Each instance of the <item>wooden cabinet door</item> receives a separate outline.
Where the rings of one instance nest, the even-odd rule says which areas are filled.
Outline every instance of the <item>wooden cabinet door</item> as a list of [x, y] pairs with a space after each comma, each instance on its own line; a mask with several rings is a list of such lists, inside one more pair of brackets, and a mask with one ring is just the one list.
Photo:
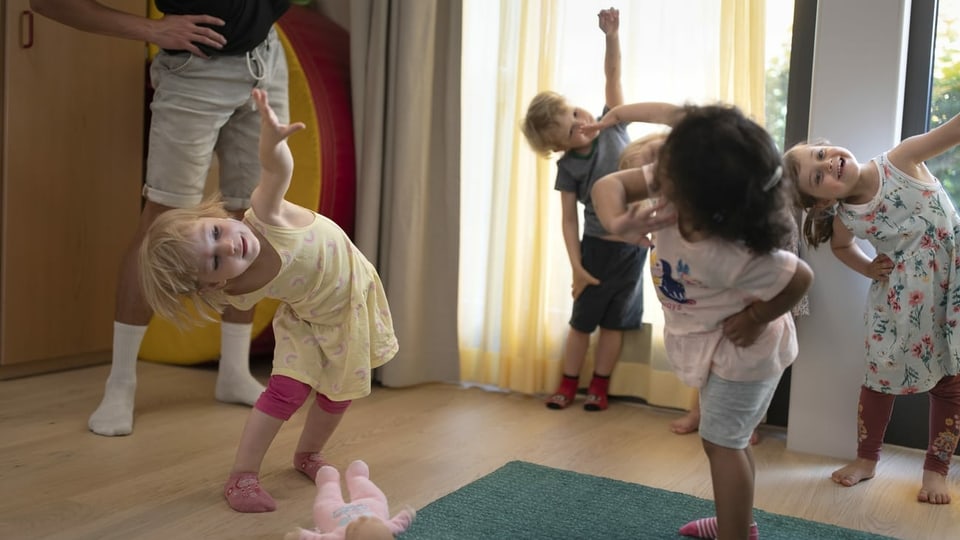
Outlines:
[[[2, 165], [0, 200], [0, 370], [14, 364], [103, 353], [110, 351], [115, 289], [120, 258], [137, 226], [143, 170], [145, 44], [82, 32], [30, 12], [29, 0], [7, 0], [4, 7]], [[146, 15], [145, 0], [109, 0], [101, 3], [129, 12]]]

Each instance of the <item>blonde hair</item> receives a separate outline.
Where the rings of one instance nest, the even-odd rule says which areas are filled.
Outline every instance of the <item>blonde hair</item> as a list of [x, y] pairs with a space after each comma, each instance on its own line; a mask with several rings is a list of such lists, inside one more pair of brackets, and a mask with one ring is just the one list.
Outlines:
[[639, 167], [648, 163], [635, 163], [638, 157], [649, 144], [659, 141], [664, 141], [669, 134], [669, 131], [661, 131], [648, 134], [633, 141], [628, 144], [621, 153], [618, 165], [619, 170]]
[[553, 128], [558, 126], [557, 117], [567, 109], [567, 104], [565, 98], [556, 92], [544, 91], [537, 94], [531, 101], [528, 107], [526, 115], [521, 124], [521, 129], [527, 141], [533, 150], [544, 157], [549, 157], [556, 146], [556, 141], [551, 138], [549, 132]]
[[202, 201], [197, 207], [169, 210], [159, 215], [148, 229], [139, 249], [139, 282], [146, 301], [157, 314], [180, 326], [183, 320], [197, 320], [188, 305], [204, 320], [215, 320], [210, 311], [221, 312], [226, 304], [222, 291], [218, 289], [200, 291], [203, 285], [198, 278], [199, 273], [196, 244], [192, 237], [198, 221], [203, 218], [230, 218], [218, 196]]

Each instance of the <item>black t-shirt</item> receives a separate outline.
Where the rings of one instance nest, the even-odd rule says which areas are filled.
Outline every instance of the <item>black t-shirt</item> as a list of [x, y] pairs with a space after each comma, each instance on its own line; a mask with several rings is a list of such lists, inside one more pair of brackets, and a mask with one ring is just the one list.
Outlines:
[[225, 20], [225, 25], [220, 27], [208, 25], [227, 39], [226, 45], [220, 51], [198, 43], [199, 48], [208, 55], [234, 55], [243, 54], [253, 49], [265, 39], [272, 25], [291, 6], [288, 0], [156, 0], [157, 9], [166, 15], [210, 15]]

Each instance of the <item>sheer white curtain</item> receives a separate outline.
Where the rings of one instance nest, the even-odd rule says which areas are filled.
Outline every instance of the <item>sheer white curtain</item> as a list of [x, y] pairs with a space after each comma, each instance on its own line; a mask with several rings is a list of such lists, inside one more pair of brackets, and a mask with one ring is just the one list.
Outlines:
[[[559, 195], [552, 187], [556, 173], [554, 161], [540, 159], [529, 149], [518, 128], [530, 99], [540, 90], [557, 90], [571, 102], [599, 114], [604, 104], [604, 36], [598, 25], [597, 12], [610, 6], [610, 1], [570, 0], [464, 0], [462, 87], [461, 230], [459, 329], [462, 380], [530, 393], [550, 392], [559, 377], [562, 346], [572, 303], [569, 293], [571, 274], [561, 234]], [[736, 15], [763, 3], [756, 0], [687, 0], [679, 2], [636, 0], [619, 5], [624, 95], [627, 102], [654, 101], [705, 103], [735, 99], [719, 88], [728, 81], [720, 72], [722, 66], [731, 73], [730, 61], [720, 62], [735, 48], [752, 45], [730, 42], [726, 51], [720, 50], [723, 14], [727, 14], [727, 36]], [[662, 332], [662, 314], [648, 274], [646, 278], [644, 321], [654, 324], [654, 350]], [[690, 400], [680, 384], [657, 404], [684, 407]], [[664, 127], [634, 123], [628, 130], [633, 138]], [[669, 369], [661, 353], [651, 360], [653, 370], [668, 375]]]

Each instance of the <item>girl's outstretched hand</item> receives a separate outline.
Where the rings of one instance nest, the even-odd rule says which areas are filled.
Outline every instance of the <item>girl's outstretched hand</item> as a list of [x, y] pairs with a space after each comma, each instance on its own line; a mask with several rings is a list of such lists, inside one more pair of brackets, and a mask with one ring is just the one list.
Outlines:
[[641, 203], [631, 203], [624, 214], [614, 218], [611, 232], [621, 238], [628, 243], [639, 245], [650, 248], [652, 243], [647, 235], [652, 232], [656, 231], [676, 222], [677, 215], [663, 198], [656, 205], [644, 207]]
[[285, 139], [294, 133], [303, 129], [307, 126], [302, 122], [298, 122], [288, 125], [280, 124], [277, 116], [269, 104], [267, 91], [256, 88], [252, 90], [252, 96], [256, 104], [261, 117], [261, 140], [265, 139], [277, 143]]

